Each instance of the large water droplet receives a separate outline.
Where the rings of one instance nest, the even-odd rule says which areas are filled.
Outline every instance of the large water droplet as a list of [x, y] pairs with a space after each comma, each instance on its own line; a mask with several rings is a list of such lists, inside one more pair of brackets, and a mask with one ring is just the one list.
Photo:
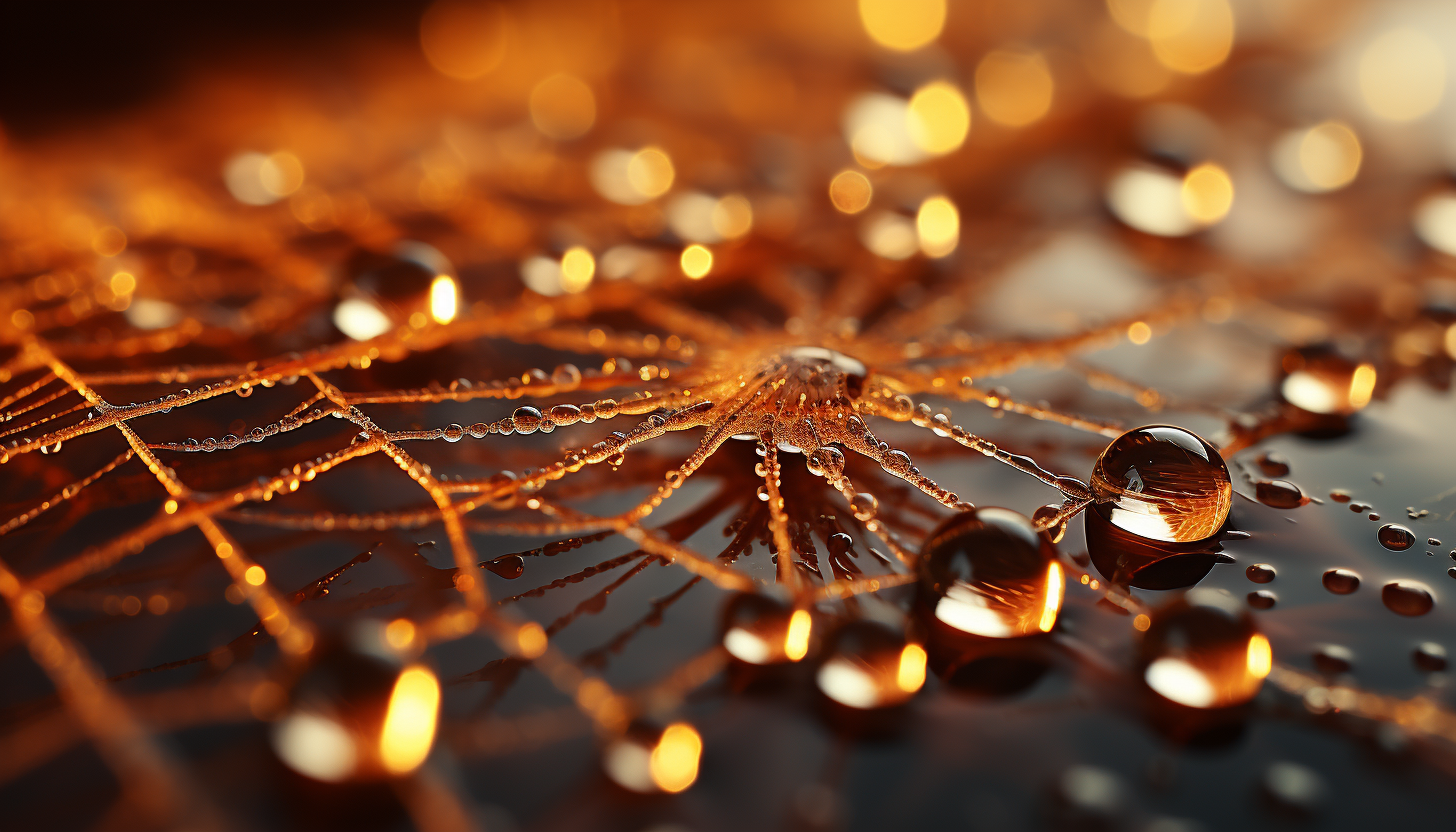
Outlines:
[[1386, 524], [1377, 530], [1377, 540], [1387, 549], [1394, 551], [1403, 551], [1412, 547], [1416, 542], [1416, 537], [1412, 531], [1406, 527], [1398, 524]]
[[1184, 706], [1201, 709], [1229, 707], [1248, 701], [1257, 693], [1273, 665], [1269, 641], [1257, 631], [1253, 618], [1232, 596], [1218, 590], [1195, 589], [1154, 612], [1139, 647], [1139, 669], [1146, 684], [1163, 698]]
[[1260, 502], [1271, 507], [1285, 509], [1297, 508], [1308, 503], [1309, 499], [1296, 484], [1283, 480], [1271, 480], [1255, 482], [1255, 495]]
[[1370, 402], [1377, 375], [1370, 364], [1358, 364], [1326, 344], [1292, 349], [1280, 361], [1284, 374], [1278, 390], [1284, 400], [1307, 412], [1324, 416], [1344, 416], [1352, 414]]
[[812, 631], [812, 617], [807, 610], [796, 610], [787, 598], [765, 593], [740, 593], [731, 597], [723, 609], [720, 631], [723, 648], [737, 660], [752, 665], [769, 665], [801, 660], [808, 653]]
[[1264, 563], [1257, 563], [1249, 566], [1246, 570], [1246, 575], [1250, 581], [1257, 583], [1263, 584], [1272, 582], [1276, 576], [1276, 570], [1272, 565]]
[[953, 632], [993, 638], [1004, 638], [1049, 632], [1055, 624], [1064, 590], [1063, 572], [1050, 541], [1024, 516], [1003, 508], [982, 508], [959, 513], [944, 522], [924, 540], [919, 565], [922, 596], [935, 622]]
[[1397, 580], [1386, 584], [1382, 589], [1382, 600], [1386, 607], [1392, 611], [1405, 616], [1420, 616], [1429, 612], [1434, 606], [1434, 598], [1429, 588], [1418, 582], [1407, 580]]
[[1168, 542], [1189, 542], [1208, 538], [1217, 532], [1229, 514], [1232, 490], [1225, 462], [1212, 446], [1187, 430], [1169, 426], [1145, 426], [1125, 433], [1110, 444], [1097, 461], [1091, 477], [1096, 499], [1096, 510], [1116, 526], [1141, 537]]
[[889, 707], [906, 702], [925, 683], [926, 653], [920, 645], [907, 641], [903, 634], [879, 622], [857, 618], [844, 624], [830, 636], [824, 650], [824, 660], [817, 670], [815, 678], [818, 689], [831, 701], [856, 710], [868, 710]]

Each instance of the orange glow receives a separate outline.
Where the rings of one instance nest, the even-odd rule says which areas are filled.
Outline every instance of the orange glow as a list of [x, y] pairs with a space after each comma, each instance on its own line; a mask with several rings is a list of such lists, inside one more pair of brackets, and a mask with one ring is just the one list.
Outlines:
[[424, 762], [431, 749], [436, 730], [441, 688], [435, 676], [428, 668], [413, 666], [406, 669], [397, 680], [390, 698], [379, 744], [380, 759], [385, 769], [392, 774], [399, 775], [411, 772]]
[[794, 611], [791, 615], [785, 639], [785, 656], [791, 661], [796, 662], [802, 659], [807, 655], [812, 626], [812, 619], [807, 610], [800, 609]]
[[1050, 632], [1055, 624], [1062, 600], [1064, 589], [1064, 583], [1063, 570], [1058, 562], [1053, 561], [1048, 565], [1046, 581], [1046, 591], [1038, 627], [1043, 632]]
[[919, 690], [925, 682], [928, 656], [924, 648], [920, 644], [910, 643], [903, 648], [897, 670], [896, 682], [899, 688], [907, 693], [912, 693]]
[[244, 577], [247, 583], [253, 586], [261, 586], [266, 580], [266, 572], [262, 566], [254, 565], [247, 568], [245, 572]]
[[505, 55], [510, 32], [510, 19], [502, 5], [478, 0], [439, 0], [427, 9], [421, 20], [420, 31], [421, 47], [429, 63], [441, 74], [460, 80], [471, 80], [481, 77], [496, 67]]
[[1257, 678], [1262, 679], [1268, 676], [1272, 668], [1272, 649], [1268, 640], [1263, 634], [1255, 634], [1249, 639], [1246, 658], [1246, 665], [1248, 673]]
[[847, 214], [859, 213], [868, 207], [873, 196], [873, 186], [865, 175], [855, 170], [843, 170], [830, 181], [829, 194], [831, 201], [836, 209]]
[[978, 64], [975, 75], [975, 84], [977, 100], [981, 108], [992, 121], [1007, 127], [1023, 127], [1041, 119], [1051, 108], [1055, 84], [1049, 65], [1040, 52], [1021, 50], [997, 50], [986, 55]]
[[652, 781], [663, 791], [673, 793], [684, 791], [696, 781], [703, 744], [701, 738], [692, 726], [685, 723], [675, 723], [667, 728], [651, 754], [649, 768]]

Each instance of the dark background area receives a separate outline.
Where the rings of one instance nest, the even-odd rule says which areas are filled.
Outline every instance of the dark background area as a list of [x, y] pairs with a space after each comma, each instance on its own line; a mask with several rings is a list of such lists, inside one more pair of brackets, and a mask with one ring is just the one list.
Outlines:
[[0, 124], [6, 132], [21, 139], [79, 126], [162, 95], [197, 72], [242, 63], [281, 61], [293, 63], [324, 60], [331, 48], [355, 38], [413, 39], [426, 0], [317, 0], [303, 3], [284, 0], [225, 0], [221, 2], [147, 2], [143, 3], [11, 2], [0, 11]]

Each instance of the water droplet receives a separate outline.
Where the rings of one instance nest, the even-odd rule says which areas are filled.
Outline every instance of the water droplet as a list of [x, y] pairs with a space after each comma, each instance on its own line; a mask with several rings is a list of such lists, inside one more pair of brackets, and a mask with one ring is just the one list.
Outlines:
[[1257, 563], [1249, 566], [1246, 570], [1246, 575], [1250, 581], [1262, 584], [1272, 582], [1276, 576], [1276, 570], [1272, 565], [1265, 563]]
[[1269, 451], [1260, 456], [1257, 460], [1259, 467], [1268, 477], [1283, 477], [1288, 475], [1291, 471], [1288, 459], [1276, 451]]
[[850, 554], [853, 544], [853, 538], [847, 534], [840, 531], [829, 536], [826, 540], [827, 549], [831, 556], [840, 557]]
[[1342, 568], [1334, 568], [1323, 573], [1322, 582], [1325, 588], [1332, 593], [1342, 595], [1353, 593], [1358, 589], [1361, 580], [1358, 574], [1351, 570]]
[[512, 415], [512, 427], [517, 434], [526, 435], [536, 432], [541, 426], [543, 422], [543, 415], [536, 407], [524, 406], [516, 409]]
[[486, 562], [483, 566], [497, 576], [509, 580], [513, 580], [520, 577], [524, 570], [524, 559], [519, 555], [505, 555]]
[[721, 639], [724, 649], [737, 660], [752, 665], [768, 665], [800, 660], [807, 654], [812, 627], [812, 618], [807, 610], [795, 610], [788, 598], [771, 593], [741, 593], [733, 595], [724, 606], [720, 628]]
[[1398, 524], [1388, 524], [1381, 527], [1377, 532], [1377, 539], [1384, 548], [1394, 551], [1403, 551], [1412, 547], [1416, 542], [1416, 537], [1410, 529]]
[[882, 623], [866, 619], [854, 619], [839, 627], [828, 639], [824, 651], [824, 661], [817, 669], [815, 678], [818, 689], [831, 701], [853, 709], [866, 710], [889, 707], [905, 703], [924, 684], [926, 652], [918, 645], [907, 641], [903, 634]]
[[1209, 538], [1222, 526], [1229, 512], [1232, 490], [1226, 465], [1216, 450], [1191, 432], [1172, 426], [1149, 426], [1130, 431], [1113, 441], [1098, 459], [1091, 477], [1096, 498], [1095, 509], [1116, 526], [1144, 538], [1170, 542], [1188, 542]]
[[1330, 492], [1330, 498], [1334, 501], [1340, 503], [1347, 503], [1352, 499], [1352, 495], [1348, 491], [1340, 490], [1335, 490]]
[[850, 503], [850, 509], [854, 516], [861, 521], [866, 521], [874, 518], [878, 510], [878, 500], [871, 494], [865, 492], [855, 493]]
[[1296, 484], [1284, 480], [1256, 481], [1255, 486], [1256, 498], [1262, 503], [1271, 507], [1285, 509], [1297, 508], [1308, 503], [1309, 499]]
[[1258, 631], [1253, 618], [1232, 596], [1219, 590], [1195, 589], [1151, 613], [1149, 626], [1142, 636], [1138, 653], [1139, 670], [1146, 684], [1163, 698], [1184, 706], [1201, 709], [1231, 707], [1253, 699], [1273, 665], [1269, 641]]
[[1405, 616], [1420, 616], [1430, 612], [1434, 605], [1434, 598], [1429, 588], [1418, 582], [1407, 580], [1397, 580], [1386, 584], [1382, 590], [1382, 600], [1386, 607], [1392, 611]]
[[[1033, 513], [1032, 519], [1039, 524], [1044, 521], [1048, 521], [1055, 516], [1062, 510], [1063, 506], [1059, 504], [1048, 504], [1040, 507]], [[1066, 532], [1070, 518], [1063, 518], [1059, 523], [1046, 529], [1046, 533], [1054, 544], [1061, 542]]]
[[832, 479], [836, 479], [842, 475], [845, 463], [844, 455], [837, 448], [830, 446], [824, 446], [811, 453], [806, 461], [806, 467], [812, 474]]
[[1327, 344], [1292, 349], [1280, 360], [1284, 375], [1280, 382], [1279, 393], [1285, 401], [1309, 413], [1330, 416], [1348, 416], [1363, 408], [1371, 399], [1376, 379], [1374, 368], [1368, 364], [1358, 364]]
[[922, 597], [939, 631], [1002, 639], [1051, 631], [1056, 621], [1064, 591], [1063, 571], [1051, 542], [1024, 516], [1003, 508], [981, 508], [951, 516], [926, 538], [918, 565]]
[[609, 419], [614, 417], [619, 414], [620, 407], [619, 403], [613, 399], [603, 399], [595, 402], [594, 407], [595, 412], [598, 418], [605, 419]]
[[573, 364], [561, 364], [554, 369], [550, 377], [551, 383], [562, 390], [570, 390], [576, 388], [580, 383], [582, 379], [581, 371]]
[[1272, 591], [1266, 590], [1258, 590], [1247, 594], [1247, 601], [1250, 606], [1256, 609], [1264, 610], [1272, 608], [1277, 603], [1277, 597]]
[[1420, 644], [1413, 650], [1412, 657], [1417, 668], [1423, 671], [1432, 673], [1444, 671], [1448, 665], [1448, 658], [1446, 649], [1440, 644], [1428, 641]]
[[463, 437], [465, 433], [465, 429], [460, 424], [452, 423], [445, 428], [443, 432], [443, 438], [448, 442], [454, 443], [460, 441]]
[[681, 792], [696, 781], [702, 748], [701, 736], [688, 723], [676, 723], [663, 727], [656, 723], [641, 719], [634, 721], [623, 734], [612, 739], [603, 750], [603, 769], [611, 780], [629, 791], [645, 794]]
[[1326, 644], [1318, 646], [1312, 655], [1313, 664], [1318, 671], [1329, 676], [1334, 676], [1350, 672], [1354, 662], [1354, 653], [1342, 645]]
[[441, 687], [432, 671], [420, 665], [408, 665], [389, 647], [382, 622], [370, 622], [352, 628], [345, 639], [327, 643], [315, 651], [312, 663], [287, 695], [280, 689], [270, 695], [278, 700], [273, 707], [287, 707], [271, 729], [273, 751], [293, 770], [324, 782], [375, 779], [408, 773], [422, 764], [434, 741]]
[[667, 485], [673, 488], [681, 487], [685, 480], [685, 476], [680, 470], [674, 470], [666, 473], [665, 477]]
[[1307, 817], [1317, 812], [1325, 801], [1328, 789], [1319, 774], [1307, 767], [1290, 762], [1276, 762], [1267, 768], [1260, 783], [1263, 796], [1275, 810], [1300, 817]]

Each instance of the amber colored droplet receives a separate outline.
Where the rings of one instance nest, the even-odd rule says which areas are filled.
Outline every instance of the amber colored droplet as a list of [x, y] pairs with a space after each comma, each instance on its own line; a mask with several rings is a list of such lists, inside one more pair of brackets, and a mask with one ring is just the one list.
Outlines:
[[637, 720], [632, 723], [622, 735], [611, 740], [603, 750], [602, 764], [605, 772], [612, 781], [629, 791], [646, 794], [682, 792], [696, 780], [702, 749], [702, 739], [691, 726], [683, 722], [665, 726], [645, 720]]
[[1327, 590], [1335, 594], [1344, 595], [1355, 592], [1358, 588], [1361, 580], [1358, 574], [1349, 569], [1335, 568], [1327, 571], [1323, 574], [1322, 583]]
[[1255, 482], [1255, 494], [1257, 499], [1265, 505], [1276, 508], [1286, 509], [1297, 508], [1308, 503], [1309, 499], [1296, 484], [1283, 480], [1270, 480]]
[[1277, 596], [1272, 592], [1268, 590], [1257, 590], [1248, 594], [1247, 599], [1248, 604], [1253, 608], [1263, 610], [1272, 608], [1277, 603]]
[[1225, 461], [1211, 445], [1187, 430], [1169, 426], [1148, 426], [1129, 431], [1111, 443], [1096, 462], [1091, 479], [1096, 499], [1095, 508], [1115, 526], [1142, 537], [1168, 542], [1191, 542], [1213, 536], [1227, 519], [1233, 491]]
[[[1033, 513], [1032, 520], [1039, 524], [1056, 516], [1064, 508], [1059, 504], [1049, 504], [1040, 507]], [[1059, 523], [1046, 529], [1046, 533], [1054, 544], [1060, 543], [1065, 535], [1069, 522], [1069, 518], [1063, 518]]]
[[1386, 584], [1382, 590], [1382, 601], [1388, 609], [1401, 615], [1414, 617], [1424, 615], [1434, 608], [1434, 597], [1428, 587], [1418, 582], [1407, 580], [1397, 580]]
[[1349, 503], [1353, 496], [1347, 491], [1341, 490], [1335, 490], [1330, 492], [1330, 497], [1334, 502], [1343, 503]]
[[1414, 533], [1407, 527], [1397, 524], [1387, 524], [1377, 530], [1377, 539], [1384, 548], [1394, 551], [1404, 551], [1415, 545], [1417, 539]]
[[1257, 463], [1265, 475], [1272, 477], [1283, 477], [1288, 475], [1291, 469], [1287, 458], [1275, 451], [1269, 451], [1258, 457]]
[[1272, 582], [1276, 576], [1276, 570], [1272, 565], [1264, 563], [1257, 563], [1249, 566], [1246, 570], [1246, 575], [1250, 581], [1257, 583], [1263, 584]]
[[822, 694], [835, 703], [858, 710], [870, 710], [895, 706], [907, 702], [924, 683], [925, 651], [918, 645], [907, 641], [903, 634], [882, 623], [866, 619], [855, 619], [844, 624], [830, 636], [824, 649], [824, 658], [815, 675], [816, 685]]
[[281, 717], [273, 723], [271, 737], [274, 750], [286, 765], [303, 775], [321, 781], [370, 780], [407, 773], [422, 764], [434, 740], [441, 689], [432, 671], [418, 664], [407, 666], [390, 645], [385, 624], [372, 620], [353, 627], [344, 639], [326, 641], [314, 653], [313, 662], [293, 686]]
[[1050, 540], [1024, 516], [1003, 508], [980, 508], [953, 515], [928, 536], [923, 545], [918, 566], [922, 596], [935, 621], [954, 632], [992, 638], [1006, 638], [1049, 632], [1054, 626], [1062, 600], [1064, 584], [1063, 573]]
[[1377, 375], [1371, 364], [1359, 364], [1328, 345], [1314, 345], [1289, 350], [1281, 360], [1282, 377], [1279, 384], [1279, 393], [1285, 401], [1307, 412], [1323, 416], [1347, 416], [1365, 407], [1372, 397]]
[[735, 660], [752, 665], [771, 665], [802, 659], [807, 652], [812, 620], [806, 610], [798, 611], [799, 619], [795, 620], [796, 611], [787, 596], [767, 593], [739, 593], [731, 596], [724, 606], [721, 617], [720, 636], [723, 647]]
[[1143, 680], [1153, 691], [1169, 701], [1189, 707], [1203, 709], [1235, 706], [1252, 699], [1272, 667], [1272, 654], [1268, 640], [1258, 631], [1253, 618], [1229, 593], [1207, 589], [1195, 589], [1152, 613], [1151, 622], [1139, 645], [1138, 664]]
[[519, 555], [506, 555], [486, 562], [484, 566], [495, 575], [508, 580], [513, 580], [520, 577], [524, 570], [524, 559]]

